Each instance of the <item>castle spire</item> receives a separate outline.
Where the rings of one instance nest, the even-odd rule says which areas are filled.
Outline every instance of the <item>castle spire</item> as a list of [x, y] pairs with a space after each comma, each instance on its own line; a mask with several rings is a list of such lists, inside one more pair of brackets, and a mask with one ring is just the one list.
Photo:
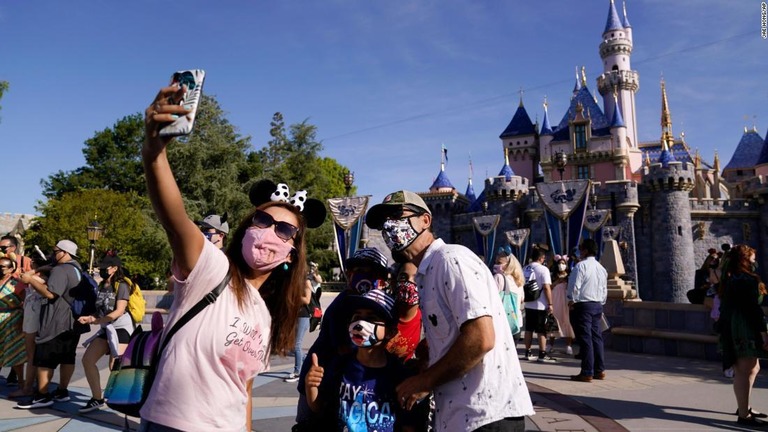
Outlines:
[[470, 205], [476, 200], [476, 196], [474, 190], [472, 181], [473, 173], [473, 167], [471, 157], [471, 153], [469, 156], [469, 172], [468, 183], [467, 188], [465, 194], [466, 198], [470, 201]]
[[520, 87], [519, 92], [519, 107], [524, 107], [523, 100], [523, 95], [524, 91], [522, 87]]
[[626, 127], [621, 113], [621, 109], [620, 104], [618, 104], [617, 94], [614, 91], [614, 103], [615, 107], [614, 113], [611, 124], [611, 128], [622, 127]]
[[575, 66], [575, 76], [576, 78], [574, 87], [573, 92], [574, 96], [581, 88], [580, 84], [579, 71], [578, 66]]
[[628, 20], [626, 5], [626, 0], [625, 0], [621, 3], [623, 3], [623, 16], [622, 25], [625, 29], [627, 28], [631, 28], [631, 25]]
[[540, 135], [551, 135], [554, 133], [553, 132], [550, 125], [548, 117], [548, 104], [546, 96], [545, 96], [543, 104], [544, 110], [544, 117], [540, 133]]
[[585, 69], [585, 66], [582, 66], [581, 69], [581, 86], [583, 87], [587, 87], [587, 81]]
[[720, 171], [720, 161], [719, 156], [717, 151], [715, 149], [714, 160], [714, 168], [717, 173], [721, 172]]
[[620, 19], [617, 11], [615, 5], [614, 0], [611, 0], [610, 2], [608, 15], [604, 33], [607, 33], [614, 30], [619, 30], [623, 29], [622, 23]]
[[662, 77], [661, 83], [662, 97], [661, 118], [662, 134], [661, 139], [663, 148], [670, 149], [674, 143], [674, 138], [672, 132], [672, 126], [671, 113], [669, 109], [666, 91], [665, 82]]

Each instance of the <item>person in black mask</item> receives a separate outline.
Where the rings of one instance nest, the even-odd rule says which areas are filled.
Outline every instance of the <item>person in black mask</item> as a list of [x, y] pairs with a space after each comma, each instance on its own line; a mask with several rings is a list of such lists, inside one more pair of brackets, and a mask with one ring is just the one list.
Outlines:
[[93, 397], [78, 412], [85, 413], [99, 409], [105, 405], [100, 380], [99, 370], [96, 364], [99, 359], [105, 355], [110, 354], [110, 363], [125, 350], [135, 327], [127, 308], [129, 299], [133, 285], [125, 276], [120, 258], [112, 252], [108, 252], [99, 264], [99, 272], [102, 280], [100, 284], [96, 303], [97, 311], [94, 316], [83, 316], [78, 319], [81, 324], [97, 324], [101, 327], [97, 333], [85, 342], [87, 348], [82, 359], [83, 368]]

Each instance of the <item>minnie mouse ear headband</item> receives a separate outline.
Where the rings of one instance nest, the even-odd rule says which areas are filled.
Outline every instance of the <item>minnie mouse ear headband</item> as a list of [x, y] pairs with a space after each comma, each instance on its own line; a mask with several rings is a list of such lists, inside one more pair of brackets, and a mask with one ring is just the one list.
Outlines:
[[554, 262], [564, 261], [567, 263], [569, 259], [570, 258], [566, 255], [555, 255], [554, 260], [556, 261]]
[[512, 250], [510, 246], [509, 245], [505, 245], [498, 248], [497, 253], [498, 256], [507, 256], [512, 255]]
[[288, 186], [284, 183], [276, 184], [270, 180], [265, 180], [259, 181], [252, 186], [249, 192], [249, 197], [251, 202], [254, 206], [258, 206], [267, 202], [285, 202], [297, 207], [304, 217], [306, 223], [308, 228], [316, 228], [322, 225], [326, 217], [326, 209], [324, 204], [319, 200], [312, 198], [307, 198], [307, 192], [303, 190], [298, 191], [291, 197]]

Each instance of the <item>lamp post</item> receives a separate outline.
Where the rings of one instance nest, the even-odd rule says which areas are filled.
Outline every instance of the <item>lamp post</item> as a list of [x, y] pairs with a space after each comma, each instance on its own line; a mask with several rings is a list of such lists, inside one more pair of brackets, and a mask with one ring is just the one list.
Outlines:
[[351, 188], [354, 182], [354, 172], [347, 170], [343, 177], [343, 181], [345, 186], [346, 196], [350, 196], [350, 194]]
[[89, 273], [93, 273], [93, 266], [95, 250], [95, 242], [99, 240], [104, 232], [104, 228], [94, 219], [86, 228], [87, 233], [87, 237], [90, 243], [89, 258]]
[[567, 164], [567, 155], [562, 150], [558, 150], [553, 156], [553, 161], [557, 169], [560, 174], [560, 180], [563, 181], [563, 175], [565, 167]]

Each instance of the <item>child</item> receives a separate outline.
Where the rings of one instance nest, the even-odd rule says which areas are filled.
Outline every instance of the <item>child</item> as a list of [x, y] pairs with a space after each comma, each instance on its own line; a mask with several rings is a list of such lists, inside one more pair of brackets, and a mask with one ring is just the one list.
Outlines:
[[[386, 341], [396, 333], [396, 320], [393, 314], [394, 300], [382, 290], [374, 289], [362, 295], [351, 295], [344, 300], [343, 309], [350, 316], [348, 329], [350, 338], [355, 347], [352, 353], [340, 356], [331, 364], [320, 366], [316, 353], [312, 355], [312, 364], [306, 376], [305, 387], [307, 402], [314, 413], [330, 410], [337, 413], [335, 425], [331, 426], [334, 430], [365, 431], [374, 430], [382, 432], [393, 431], [416, 431], [419, 423], [417, 411], [405, 411], [397, 401], [396, 386], [410, 375], [397, 358], [386, 351]], [[324, 379], [326, 368], [329, 374]]]

